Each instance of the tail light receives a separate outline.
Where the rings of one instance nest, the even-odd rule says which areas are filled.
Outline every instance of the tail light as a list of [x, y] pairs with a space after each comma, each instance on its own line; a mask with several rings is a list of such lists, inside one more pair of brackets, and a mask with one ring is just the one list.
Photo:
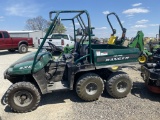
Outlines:
[[64, 40], [61, 40], [61, 45], [64, 45]]

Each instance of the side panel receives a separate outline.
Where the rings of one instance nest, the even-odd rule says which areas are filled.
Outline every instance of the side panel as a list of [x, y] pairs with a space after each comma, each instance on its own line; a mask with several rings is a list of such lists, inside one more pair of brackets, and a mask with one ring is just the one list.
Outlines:
[[4, 40], [2, 32], [0, 32], [0, 50], [3, 50], [4, 48]]
[[128, 48], [126, 49], [93, 49], [94, 59], [94, 64], [97, 66], [109, 65], [120, 64], [126, 63], [137, 62], [140, 52], [137, 48]]
[[4, 38], [4, 49], [7, 49], [14, 48], [12, 45], [12, 39], [10, 38]]
[[13, 44], [14, 48], [18, 48], [20, 42], [22, 41], [26, 41], [27, 43], [26, 39], [28, 38], [12, 38], [13, 42]]
[[85, 72], [94, 71], [95, 70], [95, 66], [90, 64], [86, 65], [83, 64], [83, 65], [78, 64], [80, 65], [75, 65], [71, 63], [68, 63], [67, 66], [67, 71], [68, 81], [70, 84], [70, 90], [73, 90], [73, 87], [75, 83], [77, 80], [76, 78], [75, 80], [75, 76], [80, 73]]
[[4, 31], [1, 32], [1, 33], [3, 37], [3, 46], [2, 44], [3, 48], [4, 49], [8, 49], [13, 48], [12, 44], [12, 40], [9, 35], [8, 32]]

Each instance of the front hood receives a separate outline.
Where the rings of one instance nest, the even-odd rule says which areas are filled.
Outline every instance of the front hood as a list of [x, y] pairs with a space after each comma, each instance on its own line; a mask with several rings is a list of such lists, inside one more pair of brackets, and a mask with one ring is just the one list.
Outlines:
[[[17, 64], [24, 63], [25, 62], [32, 61], [33, 64], [34, 57], [36, 53], [37, 52], [32, 52], [34, 53], [31, 53], [17, 60], [17, 61], [10, 65], [10, 67], [13, 67]], [[41, 54], [41, 53], [40, 52], [40, 54]]]
[[[7, 73], [10, 75], [19, 75], [30, 74], [31, 72], [32, 67], [34, 59], [36, 52], [34, 52], [32, 53], [27, 55], [21, 58], [15, 62], [8, 68]], [[47, 64], [49, 60], [51, 60], [52, 57], [50, 53], [45, 51], [44, 53], [43, 51], [39, 53], [37, 57], [37, 61], [33, 72], [35, 72], [41, 69]]]

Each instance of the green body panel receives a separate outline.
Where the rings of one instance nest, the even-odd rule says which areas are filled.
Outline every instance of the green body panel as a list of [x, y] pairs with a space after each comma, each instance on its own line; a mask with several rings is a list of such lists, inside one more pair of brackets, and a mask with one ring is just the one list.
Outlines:
[[95, 66], [102, 66], [111, 65], [127, 63], [133, 62], [137, 62], [137, 60], [139, 56], [140, 52], [138, 48], [132, 48], [121, 46], [111, 45], [108, 44], [104, 45], [92, 45], [92, 49], [94, 56], [93, 54], [94, 58], [94, 62]]
[[144, 43], [143, 39], [144, 35], [142, 31], [138, 31], [136, 37], [133, 38], [133, 41], [130, 42], [128, 46], [132, 48], [139, 48], [140, 51], [143, 51], [144, 49]]
[[133, 39], [134, 40], [130, 42], [128, 46], [132, 48], [138, 48], [141, 52], [142, 50], [143, 54], [145, 54], [147, 56], [151, 56], [152, 54], [152, 53], [148, 51], [148, 50], [144, 48], [144, 43], [143, 39], [144, 35], [142, 31], [138, 31], [136, 37]]
[[[32, 53], [27, 55], [18, 60], [9, 67], [8, 72], [11, 75], [22, 75], [31, 74], [32, 64], [33, 66], [33, 61], [35, 56], [35, 52]], [[36, 64], [35, 65], [33, 72], [35, 73], [36, 72], [42, 69], [52, 58], [51, 54], [48, 52], [40, 52], [38, 55]]]
[[145, 54], [148, 56], [151, 56], [153, 54], [146, 49], [144, 49], [143, 52]]

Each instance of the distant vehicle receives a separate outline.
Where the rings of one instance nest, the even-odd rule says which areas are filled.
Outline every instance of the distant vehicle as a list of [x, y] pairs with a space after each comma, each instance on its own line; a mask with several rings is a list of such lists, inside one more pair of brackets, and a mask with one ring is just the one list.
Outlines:
[[[49, 46], [48, 42], [50, 42], [58, 47], [62, 49], [64, 49], [65, 45], [66, 47], [68, 43], [68, 46], [73, 46], [74, 44], [75, 43], [73, 38], [68, 34], [61, 34], [55, 33], [53, 34], [47, 38], [43, 46], [43, 48], [51, 49]], [[39, 47], [40, 45], [43, 40], [43, 38], [40, 38], [38, 41]]]
[[33, 46], [33, 39], [31, 38], [27, 38], [17, 37], [11, 38], [8, 32], [6, 31], [0, 31], [0, 50], [3, 50], [8, 49], [9, 52], [15, 52], [17, 49], [19, 52], [20, 53], [26, 53], [28, 51], [28, 47], [31, 46]]

